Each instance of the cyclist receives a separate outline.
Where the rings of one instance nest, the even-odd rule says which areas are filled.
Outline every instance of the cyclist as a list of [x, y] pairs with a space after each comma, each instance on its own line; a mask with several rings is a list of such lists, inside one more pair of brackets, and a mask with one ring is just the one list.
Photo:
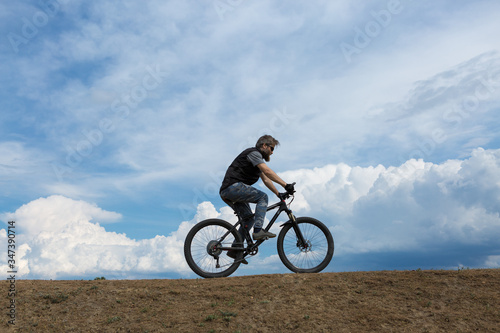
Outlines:
[[[268, 200], [268, 195], [252, 186], [261, 178], [266, 187], [279, 197], [280, 195], [273, 182], [279, 184], [289, 193], [294, 193], [294, 184], [288, 184], [277, 175], [265, 162], [269, 162], [276, 146], [279, 145], [279, 141], [269, 135], [263, 135], [258, 140], [255, 147], [247, 148], [236, 157], [227, 170], [220, 189], [220, 195], [224, 202], [228, 204], [238, 215], [243, 220], [239, 232], [244, 237], [243, 227], [248, 231], [254, 226], [254, 231], [252, 235], [254, 240], [259, 240], [265, 238], [274, 238], [276, 235], [262, 229], [265, 215], [267, 210]], [[255, 214], [252, 213], [249, 203], [256, 203]], [[228, 256], [234, 257], [236, 255], [229, 250]]]

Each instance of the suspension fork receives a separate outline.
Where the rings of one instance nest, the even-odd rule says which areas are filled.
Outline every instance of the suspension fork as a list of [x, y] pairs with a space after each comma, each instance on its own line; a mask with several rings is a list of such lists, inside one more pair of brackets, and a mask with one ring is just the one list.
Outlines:
[[304, 246], [307, 244], [307, 240], [304, 237], [300, 229], [296, 220], [296, 218], [290, 209], [287, 209], [286, 212], [289, 218], [289, 221], [284, 224], [286, 224], [290, 223], [292, 226], [292, 227], [294, 230], [297, 237], [298, 245]]

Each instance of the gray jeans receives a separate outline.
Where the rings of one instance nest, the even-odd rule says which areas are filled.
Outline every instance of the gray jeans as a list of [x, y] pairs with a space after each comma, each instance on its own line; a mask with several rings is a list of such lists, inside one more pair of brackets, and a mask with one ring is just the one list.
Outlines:
[[259, 229], [263, 227], [265, 215], [267, 210], [268, 200], [267, 194], [253, 187], [240, 182], [239, 183], [235, 183], [223, 190], [220, 194], [221, 198], [236, 212], [241, 219], [247, 219], [252, 215], [252, 211], [248, 203], [256, 203], [255, 220], [247, 224], [248, 225], [247, 230], [249, 230], [253, 224], [255, 229]]

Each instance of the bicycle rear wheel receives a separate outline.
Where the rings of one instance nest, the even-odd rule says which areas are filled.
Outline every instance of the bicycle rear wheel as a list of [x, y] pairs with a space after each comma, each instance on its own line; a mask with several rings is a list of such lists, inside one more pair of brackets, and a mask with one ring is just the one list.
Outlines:
[[[237, 230], [229, 223], [223, 220], [217, 219], [207, 219], [196, 224], [190, 231], [186, 237], [184, 245], [184, 253], [186, 261], [192, 270], [197, 274], [205, 278], [225, 277], [230, 275], [239, 267], [241, 259], [243, 255], [243, 250], [237, 253], [236, 259], [227, 256], [227, 251], [219, 248], [224, 247], [230, 247], [234, 244], [243, 244], [241, 236]], [[224, 239], [221, 238], [228, 233]]]
[[278, 237], [277, 244], [277, 248], [280, 259], [287, 268], [296, 273], [314, 273], [322, 271], [330, 262], [333, 256], [334, 248], [334, 243], [333, 238], [328, 228], [321, 222], [313, 218], [307, 217], [300, 217], [296, 219], [297, 225], [305, 240], [305, 244], [301, 244], [297, 236], [293, 224], [289, 223], [284, 226]]

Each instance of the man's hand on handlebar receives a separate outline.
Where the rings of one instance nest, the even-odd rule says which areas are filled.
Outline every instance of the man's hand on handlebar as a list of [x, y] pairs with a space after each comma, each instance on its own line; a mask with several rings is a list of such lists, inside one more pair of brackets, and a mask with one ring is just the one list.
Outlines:
[[295, 183], [287, 184], [286, 183], [285, 189], [287, 192], [287, 193], [291, 195], [292, 194], [295, 192], [294, 185], [297, 183], [293, 182]]
[[289, 194], [285, 192], [286, 193], [279, 193], [278, 196], [281, 201], [284, 201], [291, 195]]
[[279, 193], [278, 196], [281, 201], [284, 201], [294, 194], [295, 192], [294, 185], [297, 183], [293, 182], [295, 183], [287, 184], [286, 184], [285, 188], [286, 192], [284, 193]]

